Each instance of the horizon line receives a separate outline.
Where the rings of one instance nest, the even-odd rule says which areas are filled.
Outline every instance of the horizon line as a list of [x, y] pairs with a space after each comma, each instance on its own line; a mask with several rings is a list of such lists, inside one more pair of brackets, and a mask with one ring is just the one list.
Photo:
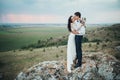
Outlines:
[[[1, 24], [68, 24], [66, 23], [11, 23], [7, 22], [9, 23], [0, 23]], [[88, 24], [119, 24], [120, 22], [116, 22], [110, 23], [112, 22], [108, 23], [110, 22], [106, 23], [85, 23]]]

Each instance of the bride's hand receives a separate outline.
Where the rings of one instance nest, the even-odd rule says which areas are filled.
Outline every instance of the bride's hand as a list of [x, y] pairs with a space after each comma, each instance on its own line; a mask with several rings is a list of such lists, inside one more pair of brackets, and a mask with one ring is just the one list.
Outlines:
[[83, 22], [82, 21], [81, 26], [85, 26], [85, 22]]
[[72, 31], [73, 34], [78, 34], [80, 33], [76, 31]]

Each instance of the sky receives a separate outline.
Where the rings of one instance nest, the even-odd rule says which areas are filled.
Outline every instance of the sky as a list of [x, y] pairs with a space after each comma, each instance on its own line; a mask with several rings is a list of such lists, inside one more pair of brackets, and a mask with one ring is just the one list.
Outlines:
[[72, 15], [74, 15], [75, 12], [81, 12], [82, 16], [82, 17], [86, 17], [87, 21], [86, 23], [96, 24], [101, 23], [120, 23], [120, 0], [0, 0], [0, 23], [67, 23], [68, 17]]

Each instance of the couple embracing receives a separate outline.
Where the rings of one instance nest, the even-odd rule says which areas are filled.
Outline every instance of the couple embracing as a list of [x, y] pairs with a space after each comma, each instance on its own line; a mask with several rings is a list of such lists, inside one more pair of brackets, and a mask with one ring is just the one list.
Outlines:
[[76, 12], [75, 11], [74, 16], [70, 16], [68, 20], [68, 29], [70, 33], [68, 38], [67, 51], [67, 71], [70, 72], [71, 72], [73, 68], [77, 68], [82, 66], [82, 40], [83, 36], [85, 33], [85, 21], [86, 19], [81, 18], [81, 13], [80, 12]]

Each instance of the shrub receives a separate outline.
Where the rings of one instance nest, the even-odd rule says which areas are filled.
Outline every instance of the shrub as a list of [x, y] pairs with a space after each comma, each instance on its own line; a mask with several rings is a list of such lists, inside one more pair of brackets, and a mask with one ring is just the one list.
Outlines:
[[41, 40], [38, 40], [38, 44], [42, 43], [41, 42]]
[[62, 37], [65, 38], [65, 36]]
[[13, 50], [13, 52], [16, 52], [16, 50]]
[[20, 48], [22, 49], [27, 49], [28, 47], [27, 46], [23, 46], [23, 47]]
[[107, 33], [107, 37], [108, 36], [111, 34]]
[[120, 57], [119, 52], [115, 52], [114, 55], [119, 61], [120, 59]]
[[50, 40], [54, 39], [52, 38], [54, 37], [50, 37]]
[[102, 44], [102, 49], [104, 49], [107, 45], [106, 44]]
[[22, 51], [20, 48], [19, 51]]
[[56, 54], [56, 58], [60, 57], [58, 56], [60, 55]]
[[91, 50], [88, 52], [96, 52], [96, 50]]
[[67, 40], [63, 40], [59, 42], [58, 41], [58, 45], [67, 45]]
[[92, 40], [90, 41], [92, 42], [103, 42], [99, 39], [94, 39]]
[[87, 37], [83, 37], [82, 42], [85, 43], [83, 42], [88, 42], [89, 41]]
[[90, 48], [92, 46], [90, 42], [89, 45]]
[[100, 43], [101, 42], [96, 42], [96, 45], [99, 45]]
[[46, 51], [44, 47], [43, 52], [45, 52]]
[[96, 55], [92, 55], [94, 56], [91, 56], [92, 61], [93, 60], [97, 60], [97, 56]]
[[31, 51], [33, 51], [33, 48], [28, 49]]
[[105, 42], [111, 41], [108, 39], [109, 38], [105, 39]]
[[65, 51], [61, 50], [61, 54], [62, 53]]

